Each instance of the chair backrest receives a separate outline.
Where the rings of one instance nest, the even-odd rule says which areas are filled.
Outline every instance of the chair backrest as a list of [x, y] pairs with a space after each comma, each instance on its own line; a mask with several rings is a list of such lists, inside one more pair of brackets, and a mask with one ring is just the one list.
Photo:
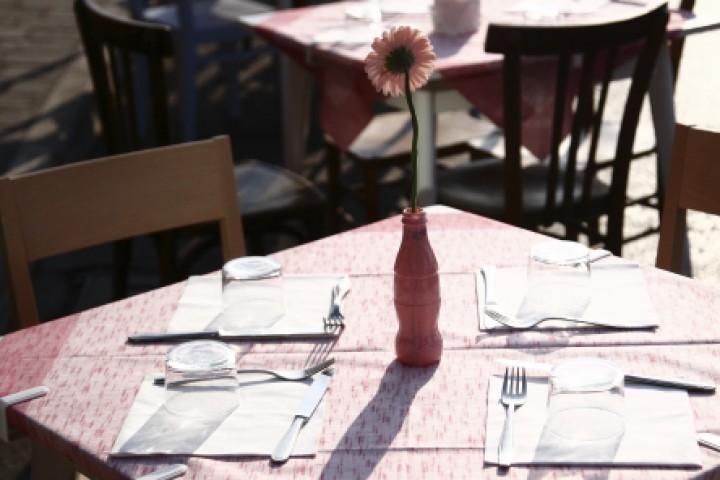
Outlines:
[[657, 267], [677, 273], [681, 273], [682, 262], [685, 240], [687, 210], [693, 210], [720, 216], [720, 131], [705, 130], [685, 125], [677, 124], [665, 197], [656, 264]]
[[[683, 36], [673, 40], [670, 47], [671, 64], [673, 75], [673, 79], [677, 82], [682, 54], [684, 47], [685, 37]], [[695, 0], [682, 0], [679, 5], [679, 9], [692, 12], [696, 3]]]
[[165, 78], [164, 61], [173, 56], [173, 32], [169, 26], [137, 21], [117, 16], [98, 7], [93, 0], [74, 0], [75, 13], [91, 75], [107, 154], [123, 153], [140, 149], [170, 144], [170, 132], [168, 118], [168, 92]]
[[[663, 39], [668, 16], [666, 5], [644, 11], [638, 16], [621, 21], [573, 26], [551, 25], [489, 25], [485, 47], [486, 51], [504, 54], [504, 122], [506, 158], [505, 219], [520, 226], [523, 202], [521, 158], [523, 109], [521, 92], [524, 84], [529, 84], [538, 78], [523, 78], [523, 62], [537, 56], [556, 60], [554, 97], [551, 111], [544, 113], [552, 124], [550, 144], [549, 172], [544, 219], [548, 224], [560, 216], [565, 224], [570, 223], [585, 207], [575, 204], [573, 192], [580, 166], [583, 170], [583, 203], [589, 202], [592, 181], [599, 167], [596, 157], [609, 87], [613, 72], [621, 62], [637, 55], [630, 86], [625, 103], [614, 155], [611, 192], [606, 206], [608, 213], [606, 248], [619, 252], [622, 241], [622, 225], [630, 158], [643, 98], [648, 88], [660, 46]], [[570, 134], [569, 147], [561, 166], [561, 143], [569, 130]], [[599, 240], [599, 233], [578, 224], [579, 229], [590, 235], [593, 242]], [[582, 142], [585, 142], [587, 157], [583, 163], [577, 158]], [[556, 196], [557, 185], [563, 185], [563, 194], [558, 206]]]
[[14, 311], [15, 328], [22, 328], [38, 323], [38, 314], [28, 264], [36, 260], [120, 239], [209, 222], [219, 222], [223, 255], [225, 261], [244, 255], [245, 248], [240, 210], [237, 200], [229, 138], [225, 136], [203, 141], [124, 154], [58, 167], [36, 172], [0, 178], [0, 232]]

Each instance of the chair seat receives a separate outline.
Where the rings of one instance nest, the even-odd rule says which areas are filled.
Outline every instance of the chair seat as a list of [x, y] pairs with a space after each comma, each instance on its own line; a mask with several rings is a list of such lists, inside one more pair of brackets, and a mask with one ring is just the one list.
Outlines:
[[[233, 40], [245, 37], [251, 38], [251, 34], [244, 35], [236, 20], [238, 16], [275, 11], [268, 5], [250, 0], [229, 0], [191, 1], [193, 9], [194, 31], [198, 41], [214, 41]], [[165, 24], [177, 29], [181, 27], [177, 4], [171, 3], [146, 8], [143, 12], [143, 19], [149, 21]]]
[[[349, 153], [360, 160], [369, 161], [398, 161], [409, 155], [411, 149], [412, 135], [411, 119], [409, 113], [404, 111], [377, 114], [349, 148]], [[437, 135], [436, 146], [441, 153], [443, 149], [455, 147], [465, 148], [465, 143], [472, 139], [479, 138], [487, 139], [487, 144], [498, 145], [502, 146], [502, 133], [494, 124], [483, 118], [476, 118], [463, 111], [441, 112], [437, 117]], [[497, 142], [492, 142], [491, 138], [496, 138]]]
[[[490, 159], [480, 162], [469, 163], [438, 173], [437, 202], [496, 219], [506, 219], [504, 186], [506, 181], [502, 159]], [[543, 224], [542, 216], [544, 211], [546, 199], [548, 168], [547, 163], [535, 163], [522, 169], [523, 226], [534, 227]], [[609, 186], [596, 179], [593, 182], [591, 199], [588, 208], [594, 211], [609, 196]], [[582, 193], [582, 175], [578, 175], [574, 192], [576, 204], [580, 201]], [[558, 185], [556, 199], [558, 206], [562, 201], [562, 185]]]
[[293, 218], [298, 212], [306, 212], [311, 209], [325, 208], [325, 195], [307, 179], [295, 173], [267, 163], [255, 160], [249, 160], [238, 163], [235, 167], [236, 185], [243, 219], [249, 221], [267, 216], [276, 218], [283, 217]]

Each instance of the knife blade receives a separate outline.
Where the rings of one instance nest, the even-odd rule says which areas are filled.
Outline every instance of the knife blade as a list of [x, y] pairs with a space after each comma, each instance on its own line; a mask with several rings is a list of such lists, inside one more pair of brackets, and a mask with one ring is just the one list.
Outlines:
[[697, 434], [697, 440], [699, 444], [715, 450], [720, 452], [720, 436], [709, 432], [703, 432]]
[[292, 452], [301, 429], [313, 414], [323, 397], [329, 385], [334, 369], [330, 368], [317, 376], [308, 390], [295, 413], [294, 419], [288, 430], [277, 445], [271, 455], [272, 462], [280, 463], [287, 461]]
[[[710, 382], [651, 376], [625, 373], [624, 378], [627, 383], [654, 385], [687, 390], [688, 392], [711, 393], [715, 392], [716, 388], [715, 384]], [[519, 366], [531, 369], [543, 371], [549, 373], [553, 366], [552, 364], [506, 359], [496, 359], [496, 362], [506, 366]]]
[[141, 332], [128, 335], [128, 343], [138, 344], [143, 343], [178, 341], [200, 339], [252, 340], [279, 340], [297, 338], [318, 339], [338, 337], [342, 330], [342, 326], [330, 326], [320, 325], [316, 327], [296, 327], [270, 328], [248, 328], [240, 330], [231, 330], [220, 329], [216, 330], [179, 332]]

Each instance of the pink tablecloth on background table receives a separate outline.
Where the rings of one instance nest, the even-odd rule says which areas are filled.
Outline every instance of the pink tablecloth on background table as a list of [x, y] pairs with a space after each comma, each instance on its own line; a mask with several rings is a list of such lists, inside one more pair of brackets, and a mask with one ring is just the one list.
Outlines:
[[[359, 2], [340, 2], [319, 6], [279, 11], [256, 27], [256, 33], [270, 43], [280, 48], [312, 73], [318, 84], [320, 96], [320, 117], [323, 128], [343, 151], [347, 149], [373, 117], [373, 102], [380, 98], [369, 81], [364, 70], [364, 60], [370, 49], [371, 40], [364, 44], [316, 44], [313, 39], [319, 33], [348, 24], [345, 12], [348, 6]], [[503, 126], [501, 55], [485, 52], [484, 46], [488, 23], [516, 23], [525, 21], [523, 16], [507, 12], [512, 3], [504, 0], [483, 0], [480, 25], [476, 33], [452, 37], [433, 33], [430, 15], [396, 14], [384, 19], [384, 25], [410, 25], [428, 34], [437, 56], [436, 70], [448, 86], [460, 92], [465, 98], [498, 126]], [[554, 70], [542, 62], [523, 66], [527, 69], [523, 86], [523, 144], [540, 159], [545, 158], [550, 149], [549, 123], [545, 115], [535, 114], [549, 109], [552, 98]], [[570, 24], [627, 18], [647, 8], [636, 2], [610, 2], [591, 15], [562, 16], [561, 22]], [[680, 29], [683, 23], [692, 14], [672, 12], [668, 30], [671, 37]]]

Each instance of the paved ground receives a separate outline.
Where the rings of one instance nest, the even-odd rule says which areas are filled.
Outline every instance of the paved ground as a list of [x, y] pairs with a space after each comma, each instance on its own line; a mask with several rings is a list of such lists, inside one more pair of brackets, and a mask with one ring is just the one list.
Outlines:
[[[49, 166], [78, 161], [99, 156], [102, 152], [92, 120], [92, 103], [89, 79], [77, 36], [70, 0], [0, 0], [0, 173], [35, 170]], [[243, 66], [235, 84], [239, 87], [232, 96], [227, 97], [227, 78], [212, 70], [204, 72], [200, 85], [201, 94], [207, 101], [201, 113], [201, 138], [221, 133], [231, 134], [236, 158], [253, 157], [272, 162], [279, 162], [281, 148], [278, 138], [280, 113], [277, 86], [277, 63], [270, 55]], [[73, 256], [36, 266], [36, 287], [44, 318], [55, 318], [108, 297], [110, 258], [108, 249], [95, 249], [91, 255]], [[702, 34], [688, 40], [679, 77], [676, 101], [679, 120], [720, 128], [720, 64], [716, 59], [720, 36], [720, 32]], [[720, 285], [720, 251], [716, 246], [720, 231], [720, 220], [697, 214], [690, 217], [690, 236], [694, 275], [701, 280]], [[631, 195], [654, 189], [654, 158], [649, 158], [635, 165], [631, 174]], [[657, 243], [657, 235], [626, 245], [623, 256], [645, 264], [653, 264]], [[306, 165], [309, 176], [321, 183], [325, 179], [320, 163], [319, 132], [316, 127], [311, 134]], [[657, 223], [656, 212], [634, 207], [627, 214], [627, 229], [631, 232]], [[148, 248], [136, 248], [135, 264], [140, 266], [133, 282], [137, 291], [154, 286], [144, 273], [152, 261], [144, 256]], [[0, 478], [13, 478], [23, 460], [18, 454], [0, 455]], [[696, 12], [720, 17], [720, 1], [698, 0]], [[0, 300], [0, 332], [4, 331], [8, 316], [7, 298]], [[387, 212], [398, 212], [398, 207], [393, 199], [387, 205]], [[114, 0], [101, 0], [101, 3], [119, 3]], [[646, 118], [644, 128], [650, 128]]]

